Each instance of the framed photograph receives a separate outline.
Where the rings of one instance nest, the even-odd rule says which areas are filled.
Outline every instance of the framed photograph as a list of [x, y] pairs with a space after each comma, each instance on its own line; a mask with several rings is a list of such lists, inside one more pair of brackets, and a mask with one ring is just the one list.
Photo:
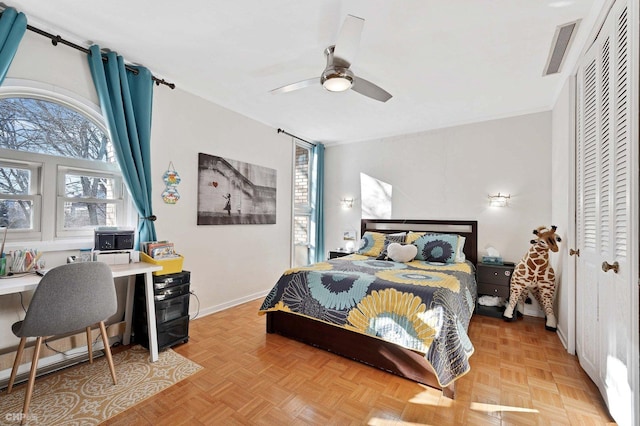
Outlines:
[[198, 166], [198, 208], [197, 225], [259, 224], [276, 224], [276, 195], [277, 171], [274, 169], [222, 157], [199, 153]]
[[343, 240], [346, 241], [355, 241], [356, 239], [356, 231], [354, 230], [347, 230], [343, 232]]

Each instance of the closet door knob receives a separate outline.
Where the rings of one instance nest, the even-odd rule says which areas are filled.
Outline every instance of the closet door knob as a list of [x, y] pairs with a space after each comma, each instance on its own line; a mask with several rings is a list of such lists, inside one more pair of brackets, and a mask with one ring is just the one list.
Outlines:
[[602, 270], [605, 272], [607, 272], [612, 269], [615, 272], [613, 273], [618, 273], [619, 269], [619, 264], [616, 260], [613, 264], [610, 264], [605, 261], [602, 264]]
[[571, 256], [575, 255], [579, 257], [580, 255], [580, 249], [576, 250], [572, 249], [569, 250], [569, 255]]

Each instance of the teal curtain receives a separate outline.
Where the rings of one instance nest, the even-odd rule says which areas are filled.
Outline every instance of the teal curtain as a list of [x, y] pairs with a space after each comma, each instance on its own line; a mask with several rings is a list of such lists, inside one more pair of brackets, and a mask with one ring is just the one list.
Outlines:
[[27, 27], [27, 18], [22, 12], [18, 13], [14, 8], [7, 8], [2, 13], [0, 20], [0, 85], [3, 82]]
[[139, 249], [140, 242], [157, 240], [154, 223], [155, 217], [152, 212], [152, 197], [150, 150], [150, 144], [153, 86], [152, 76], [149, 70], [143, 67], [133, 67], [138, 71], [137, 75], [125, 68], [124, 59], [113, 52], [102, 54], [98, 45], [92, 45], [88, 56], [91, 73], [100, 101], [102, 111], [109, 130], [114, 148], [123, 176], [140, 217], [135, 248]]
[[312, 203], [312, 214], [311, 221], [314, 234], [315, 240], [312, 244], [311, 260], [315, 262], [325, 261], [326, 257], [324, 245], [324, 188], [324, 145], [318, 142], [312, 150], [314, 162], [311, 185]]

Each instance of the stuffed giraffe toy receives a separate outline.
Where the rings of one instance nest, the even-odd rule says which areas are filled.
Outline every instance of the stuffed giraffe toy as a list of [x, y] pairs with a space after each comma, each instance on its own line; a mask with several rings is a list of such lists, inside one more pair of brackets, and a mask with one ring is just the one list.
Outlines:
[[561, 241], [560, 237], [555, 234], [557, 227], [552, 225], [550, 229], [542, 226], [532, 232], [538, 238], [531, 240], [532, 246], [516, 266], [512, 275], [510, 285], [510, 298], [503, 315], [506, 320], [513, 320], [518, 315], [514, 311], [519, 301], [524, 302], [528, 290], [532, 293], [545, 312], [546, 318], [545, 328], [550, 331], [556, 331], [557, 323], [553, 308], [553, 303], [555, 288], [555, 273], [549, 262], [549, 251], [558, 252], [557, 242]]

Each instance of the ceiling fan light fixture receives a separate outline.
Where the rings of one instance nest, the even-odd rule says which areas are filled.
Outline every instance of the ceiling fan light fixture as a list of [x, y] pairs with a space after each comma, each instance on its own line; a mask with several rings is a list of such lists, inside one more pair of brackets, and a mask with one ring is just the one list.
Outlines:
[[324, 88], [329, 91], [334, 92], [341, 92], [350, 89], [353, 84], [353, 74], [349, 70], [345, 68], [341, 69], [335, 68], [331, 68], [326, 70], [323, 74], [321, 78], [321, 82]]
[[[352, 15], [348, 15], [340, 31], [337, 43], [340, 49], [336, 50], [336, 45], [330, 45], [324, 51], [326, 59], [326, 66], [320, 77], [320, 82], [327, 91], [334, 92], [343, 92], [350, 89], [371, 99], [381, 102], [386, 102], [393, 96], [373, 83], [361, 77], [356, 78], [354, 74], [350, 69], [359, 44], [364, 20]], [[274, 89], [269, 92], [273, 94], [290, 92], [317, 84], [318, 77], [304, 80]]]
[[352, 80], [348, 78], [344, 77], [335, 77], [328, 79], [323, 83], [323, 87], [327, 90], [333, 92], [341, 92], [349, 89], [352, 85]]

